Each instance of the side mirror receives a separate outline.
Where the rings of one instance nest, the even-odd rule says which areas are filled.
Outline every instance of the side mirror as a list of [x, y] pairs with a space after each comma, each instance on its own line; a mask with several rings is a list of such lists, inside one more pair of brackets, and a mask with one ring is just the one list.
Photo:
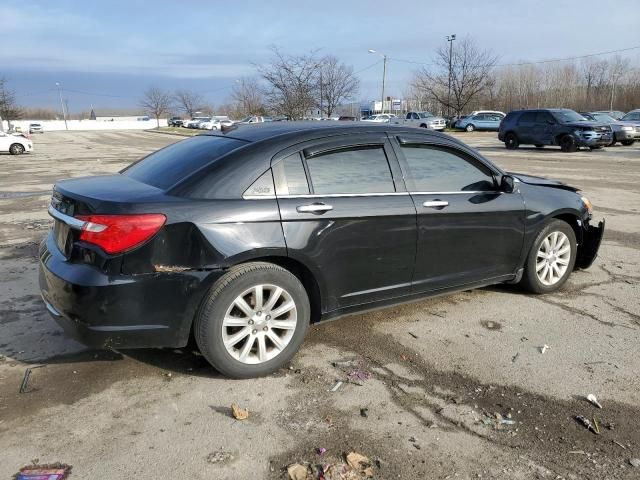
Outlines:
[[515, 189], [515, 181], [513, 177], [509, 175], [503, 175], [501, 179], [500, 185], [500, 189], [502, 192], [509, 193], [513, 193]]

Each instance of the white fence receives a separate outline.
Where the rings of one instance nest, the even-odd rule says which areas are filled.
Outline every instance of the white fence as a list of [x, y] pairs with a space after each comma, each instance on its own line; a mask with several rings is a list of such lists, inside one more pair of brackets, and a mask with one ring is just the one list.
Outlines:
[[[155, 128], [158, 125], [155, 119], [145, 121], [127, 120], [118, 121], [78, 120], [67, 120], [67, 129], [63, 120], [48, 120], [44, 121], [32, 120], [24, 120], [12, 121], [13, 127], [20, 127], [23, 132], [28, 132], [30, 123], [37, 123], [41, 124], [45, 132], [50, 131], [61, 131], [66, 129], [78, 131], [85, 130], [139, 130]], [[160, 126], [167, 126], [167, 119], [160, 119]], [[8, 122], [3, 120], [3, 127], [6, 132], [8, 129]]]

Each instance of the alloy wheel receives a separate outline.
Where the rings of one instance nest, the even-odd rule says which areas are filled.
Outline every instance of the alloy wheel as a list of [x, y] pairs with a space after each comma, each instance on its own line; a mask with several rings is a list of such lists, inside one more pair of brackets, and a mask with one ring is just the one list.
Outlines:
[[297, 307], [291, 295], [284, 289], [278, 286], [270, 284], [259, 284], [246, 290], [235, 298], [233, 302], [228, 308], [222, 323], [222, 339], [227, 352], [235, 359], [246, 364], [261, 364], [274, 358], [284, 350], [293, 337], [297, 323]]
[[537, 252], [536, 265], [536, 274], [539, 281], [546, 286], [552, 286], [559, 282], [563, 277], [567, 271], [571, 256], [571, 245], [567, 235], [559, 231], [553, 231], [542, 242]]

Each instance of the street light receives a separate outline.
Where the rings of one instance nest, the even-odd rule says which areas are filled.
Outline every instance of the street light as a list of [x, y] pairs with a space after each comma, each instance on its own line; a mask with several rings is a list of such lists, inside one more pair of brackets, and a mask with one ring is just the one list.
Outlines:
[[449, 62], [449, 66], [448, 89], [448, 97], [447, 114], [449, 118], [451, 115], [451, 96], [452, 74], [452, 62], [453, 42], [456, 38], [456, 34], [451, 34], [450, 36], [446, 36], [447, 41], [450, 43]]
[[61, 105], [63, 116], [64, 121], [65, 125], [65, 129], [68, 130], [65, 108], [61, 92], [61, 86], [59, 82], [56, 82], [56, 85], [58, 88], [59, 97]]
[[385, 96], [384, 92], [385, 90], [386, 70], [387, 56], [384, 54], [382, 54], [373, 49], [369, 49], [368, 52], [372, 54], [377, 54], [382, 56], [383, 60], [383, 67], [382, 88], [382, 94], [381, 113], [384, 113], [384, 102]]

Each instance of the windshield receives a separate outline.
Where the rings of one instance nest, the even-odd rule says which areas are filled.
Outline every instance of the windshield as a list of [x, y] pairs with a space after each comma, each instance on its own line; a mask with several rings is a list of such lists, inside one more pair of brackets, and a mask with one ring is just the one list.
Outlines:
[[420, 118], [427, 118], [435, 116], [429, 112], [420, 112], [418, 114]]
[[562, 123], [566, 123], [584, 121], [588, 121], [588, 120], [574, 111], [570, 110], [561, 110], [559, 111], [554, 111], [553, 114], [558, 121]]
[[236, 139], [214, 136], [197, 136], [190, 139], [178, 142], [153, 153], [125, 169], [121, 173], [143, 183], [165, 190], [191, 175], [202, 167], [211, 163], [232, 150], [246, 143]]
[[597, 121], [604, 123], [613, 123], [617, 122], [617, 120], [610, 116], [606, 114], [600, 114], [596, 113], [590, 115]]

